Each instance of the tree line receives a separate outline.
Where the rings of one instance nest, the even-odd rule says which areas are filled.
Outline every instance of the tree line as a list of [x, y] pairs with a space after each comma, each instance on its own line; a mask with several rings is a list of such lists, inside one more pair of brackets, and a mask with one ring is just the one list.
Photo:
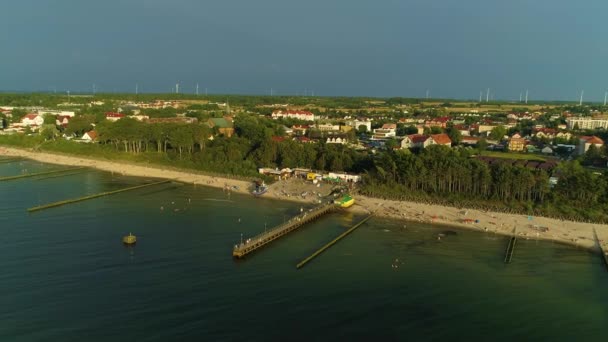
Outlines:
[[373, 167], [365, 173], [361, 193], [366, 195], [386, 198], [416, 200], [422, 199], [445, 204], [459, 205], [466, 202], [487, 209], [500, 210], [508, 208], [524, 213], [532, 213], [583, 220], [608, 221], [607, 209], [608, 193], [608, 176], [594, 173], [584, 168], [577, 161], [561, 163], [553, 172], [559, 180], [552, 189], [547, 171], [527, 168], [523, 166], [500, 162], [490, 165], [473, 157], [465, 150], [455, 150], [442, 146], [430, 146], [417, 154], [401, 151], [387, 151], [373, 159]]

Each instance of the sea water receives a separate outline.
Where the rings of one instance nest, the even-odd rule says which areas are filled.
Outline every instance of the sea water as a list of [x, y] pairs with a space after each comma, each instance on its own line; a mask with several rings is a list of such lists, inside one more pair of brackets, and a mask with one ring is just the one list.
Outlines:
[[[293, 232], [243, 260], [232, 259], [232, 246], [299, 213], [301, 204], [236, 194], [206, 187], [170, 183], [31, 213], [26, 208], [52, 202], [154, 181], [93, 170], [60, 177], [27, 178], [0, 183], [0, 341], [194, 341], [427, 340], [473, 340], [504, 341], [523, 340], [580, 341], [608, 340], [608, 272], [597, 254], [567, 246], [532, 240], [518, 240], [512, 264], [503, 264], [507, 237], [376, 217], [298, 271], [294, 265], [362, 218], [347, 211], [330, 214]], [[25, 161], [0, 164], [0, 176], [58, 169], [62, 166]], [[139, 238], [135, 247], [125, 247], [120, 239], [131, 232]]]

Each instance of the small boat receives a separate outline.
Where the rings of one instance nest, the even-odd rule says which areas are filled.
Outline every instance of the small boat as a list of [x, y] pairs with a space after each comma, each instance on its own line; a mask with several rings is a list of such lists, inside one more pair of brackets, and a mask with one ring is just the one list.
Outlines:
[[257, 197], [262, 195], [266, 193], [268, 191], [268, 187], [266, 186], [264, 182], [260, 183], [256, 183], [255, 189], [251, 192], [252, 194], [253, 195]]
[[129, 235], [122, 238], [123, 243], [127, 245], [132, 245], [136, 243], [137, 239], [135, 235], [132, 235], [132, 233], [129, 233]]
[[347, 208], [351, 206], [355, 203], [355, 201], [353, 197], [347, 194], [340, 199], [335, 200], [334, 202], [337, 206], [338, 205], [343, 208]]

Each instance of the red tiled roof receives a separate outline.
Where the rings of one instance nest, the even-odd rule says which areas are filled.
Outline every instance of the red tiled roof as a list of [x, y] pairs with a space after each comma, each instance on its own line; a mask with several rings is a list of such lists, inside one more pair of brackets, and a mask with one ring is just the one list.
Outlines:
[[285, 110], [287, 111], [280, 110], [276, 110], [271, 114], [281, 114], [286, 115], [290, 114], [295, 115], [305, 115], [310, 116], [314, 115], [313, 113], [309, 111], [297, 110]]
[[604, 144], [604, 141], [600, 138], [596, 136], [581, 136], [580, 138], [581, 140], [585, 140], [586, 143], [593, 144]]
[[112, 112], [106, 112], [105, 114], [106, 118], [109, 117], [116, 117], [120, 118], [125, 117], [125, 114], [118, 113]]
[[272, 141], [279, 142], [283, 142], [285, 139], [285, 137], [277, 136], [272, 136], [271, 139]]
[[97, 137], [97, 132], [93, 130], [85, 133], [85, 134], [89, 136], [92, 139], [90, 140], [95, 140]]
[[419, 134], [415, 134], [411, 135], [408, 135], [408, 137], [412, 142], [417, 144], [420, 143], [424, 143], [428, 138], [427, 136]]
[[450, 120], [450, 117], [440, 117], [438, 118], [437, 118], [429, 120], [429, 121], [434, 122], [446, 123], [447, 122]]
[[444, 134], [437, 134], [431, 135], [431, 136], [436, 143], [444, 145], [445, 144], [451, 144], [452, 142], [448, 135], [443, 133]]
[[28, 118], [26, 119], [33, 120], [39, 116], [38, 114], [31, 113], [26, 115], [22, 118], [22, 120]]
[[398, 125], [394, 124], [387, 123], [382, 125], [382, 129], [395, 129], [398, 127], [396, 126]]
[[535, 128], [534, 131], [537, 132], [542, 132], [546, 134], [556, 134], [557, 132], [557, 130], [549, 128]]

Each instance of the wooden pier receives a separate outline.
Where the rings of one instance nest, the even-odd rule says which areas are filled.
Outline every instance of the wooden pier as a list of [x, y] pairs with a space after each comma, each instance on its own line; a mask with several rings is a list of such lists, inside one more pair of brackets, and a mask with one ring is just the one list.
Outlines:
[[513, 233], [513, 234], [509, 241], [505, 254], [504, 263], [507, 264], [511, 263], [515, 247], [516, 242], [517, 238], [516, 240], [515, 229]]
[[41, 210], [60, 206], [68, 204], [87, 200], [119, 193], [138, 189], [151, 186], [163, 184], [171, 182], [171, 180], [166, 180], [164, 181], [156, 182], [125, 188], [117, 190], [100, 193], [86, 196], [74, 199], [70, 199], [51, 203], [30, 208], [27, 209], [28, 212], [32, 212]]
[[275, 227], [265, 232], [246, 240], [237, 245], [235, 245], [232, 253], [234, 258], [242, 258], [246, 255], [255, 251], [261, 248], [275, 240], [324, 215], [336, 209], [336, 205], [332, 203], [328, 203], [319, 206], [309, 211], [306, 211]]
[[296, 268], [299, 269], [304, 266], [310, 261], [332, 246], [352, 232], [372, 217], [374, 213], [372, 213], [366, 217], [362, 220], [346, 231], [330, 242], [325, 245], [308, 257], [296, 265]]
[[30, 173], [14, 176], [0, 177], [0, 181], [7, 181], [25, 178], [40, 176], [54, 174], [71, 171], [80, 170], [85, 168], [83, 167], [78, 167], [76, 168], [70, 168], [58, 170], [48, 171], [36, 173]]

